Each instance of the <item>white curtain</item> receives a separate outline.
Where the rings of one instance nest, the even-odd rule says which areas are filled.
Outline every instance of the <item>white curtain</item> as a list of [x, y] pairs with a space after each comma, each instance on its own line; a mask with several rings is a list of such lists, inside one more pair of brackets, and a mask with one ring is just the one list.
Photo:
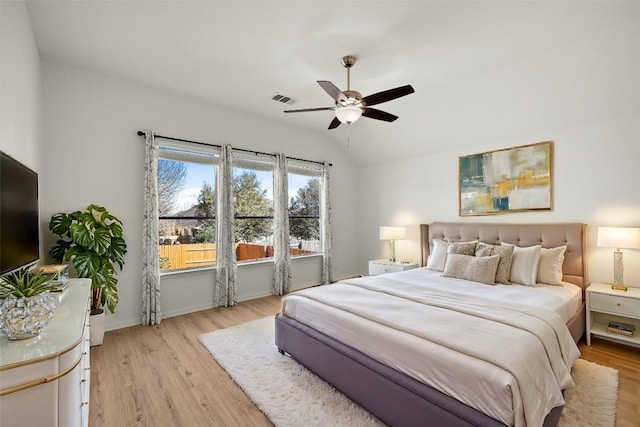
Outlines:
[[143, 229], [143, 266], [142, 301], [142, 325], [158, 325], [161, 321], [161, 307], [158, 241], [159, 237], [158, 228], [158, 157], [159, 149], [153, 132], [148, 130], [145, 133], [145, 177], [144, 200]]
[[274, 231], [274, 271], [273, 288], [272, 293], [275, 295], [282, 295], [289, 292], [292, 280], [291, 275], [291, 263], [289, 239], [288, 185], [287, 164], [287, 160], [284, 154], [279, 153], [275, 155], [275, 162], [273, 182], [274, 218], [273, 217]]
[[227, 144], [221, 147], [220, 163], [216, 183], [217, 202], [216, 223], [216, 281], [214, 291], [214, 307], [236, 305], [237, 301], [235, 280], [237, 268], [235, 249], [234, 222], [234, 204], [232, 158], [232, 147]]
[[322, 270], [322, 284], [328, 284], [332, 282], [332, 274], [331, 270], [332, 266], [331, 257], [331, 217], [330, 194], [329, 190], [330, 186], [329, 170], [330, 166], [328, 162], [324, 162], [322, 170], [322, 175], [320, 201], [321, 235], [321, 239], [323, 255]]

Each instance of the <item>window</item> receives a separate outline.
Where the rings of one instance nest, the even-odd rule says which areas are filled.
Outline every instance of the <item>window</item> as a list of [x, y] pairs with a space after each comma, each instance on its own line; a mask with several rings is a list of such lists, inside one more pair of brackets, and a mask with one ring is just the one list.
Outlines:
[[213, 152], [197, 152], [174, 147], [161, 147], [158, 164], [159, 249], [161, 270], [178, 270], [215, 265], [215, 181], [217, 154]]
[[[181, 145], [167, 145], [160, 148], [158, 164], [159, 243], [160, 267], [163, 271], [182, 270], [200, 267], [214, 266], [216, 258], [216, 174], [219, 158], [217, 149], [186, 149]], [[240, 153], [233, 153], [233, 190], [235, 202], [234, 226], [236, 249], [236, 257], [238, 262], [272, 258], [274, 254], [273, 243], [273, 157]], [[320, 171], [316, 165], [290, 160], [288, 177], [290, 236], [290, 252], [292, 256], [321, 253], [320, 232]]]
[[295, 256], [321, 253], [320, 226], [320, 172], [312, 169], [306, 169], [290, 162], [288, 177], [289, 185], [288, 191], [289, 195], [289, 220], [291, 251], [291, 255]]
[[272, 156], [264, 157], [257, 156], [245, 157], [234, 154], [233, 163], [235, 210], [234, 228], [236, 244], [236, 257], [239, 262], [273, 257], [273, 160]]

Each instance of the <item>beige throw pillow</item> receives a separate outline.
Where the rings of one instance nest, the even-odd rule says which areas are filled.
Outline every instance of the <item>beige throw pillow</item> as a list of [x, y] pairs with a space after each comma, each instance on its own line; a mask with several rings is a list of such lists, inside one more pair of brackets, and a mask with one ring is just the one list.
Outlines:
[[495, 284], [495, 277], [500, 257], [499, 255], [479, 257], [449, 253], [447, 257], [445, 268], [443, 274], [444, 277], [458, 278], [477, 282], [485, 284]]
[[475, 256], [475, 252], [478, 241], [469, 241], [465, 242], [450, 242], [448, 248], [447, 252], [450, 254], [457, 254], [464, 255]]
[[482, 257], [496, 255], [500, 256], [495, 279], [496, 283], [506, 284], [510, 284], [510, 276], [514, 246], [501, 246], [483, 243], [484, 242], [479, 242], [476, 251], [475, 256]]
[[563, 268], [564, 256], [567, 248], [566, 245], [554, 248], [541, 248], [540, 257], [537, 274], [537, 282], [552, 285], [560, 285], [563, 277], [562, 266]]

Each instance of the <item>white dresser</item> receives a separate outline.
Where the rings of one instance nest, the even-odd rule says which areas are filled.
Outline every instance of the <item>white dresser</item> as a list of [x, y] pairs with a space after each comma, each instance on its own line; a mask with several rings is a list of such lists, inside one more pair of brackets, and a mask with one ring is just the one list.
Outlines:
[[88, 420], [90, 385], [90, 363], [89, 302], [91, 283], [90, 279], [71, 279], [68, 286], [63, 293], [57, 294], [61, 300], [54, 312], [53, 317], [37, 337], [20, 341], [8, 341], [5, 335], [0, 335], [0, 426], [5, 427], [37, 426], [42, 427], [88, 427]]

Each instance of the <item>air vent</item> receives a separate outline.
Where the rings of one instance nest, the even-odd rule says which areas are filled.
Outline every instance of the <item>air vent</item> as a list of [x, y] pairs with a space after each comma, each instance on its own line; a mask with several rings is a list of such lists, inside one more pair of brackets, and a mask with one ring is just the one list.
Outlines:
[[280, 94], [281, 93], [277, 93], [272, 96], [272, 100], [283, 103], [289, 105], [295, 104], [298, 100], [288, 96]]

